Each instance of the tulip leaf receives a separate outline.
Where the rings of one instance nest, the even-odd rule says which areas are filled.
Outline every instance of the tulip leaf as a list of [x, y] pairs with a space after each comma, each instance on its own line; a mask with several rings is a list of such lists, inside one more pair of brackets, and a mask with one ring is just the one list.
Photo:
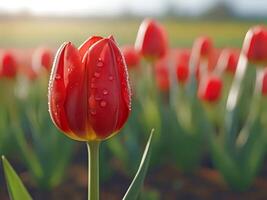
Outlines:
[[148, 169], [150, 157], [151, 155], [151, 141], [153, 136], [154, 130], [153, 128], [150, 135], [150, 136], [143, 154], [142, 159], [140, 163], [139, 168], [132, 182], [123, 198], [123, 200], [134, 200], [138, 198], [140, 191], [143, 185], [146, 174]]
[[25, 187], [17, 174], [6, 158], [3, 156], [2, 155], [2, 160], [4, 172], [7, 184], [7, 186], [9, 194], [11, 200], [32, 200], [32, 198]]

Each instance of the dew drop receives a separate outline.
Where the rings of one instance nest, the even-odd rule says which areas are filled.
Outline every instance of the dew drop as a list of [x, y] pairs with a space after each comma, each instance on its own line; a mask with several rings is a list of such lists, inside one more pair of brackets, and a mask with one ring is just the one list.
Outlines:
[[96, 80], [97, 79], [93, 77], [91, 80], [91, 81], [93, 84]]
[[99, 96], [95, 96], [95, 100], [98, 101], [100, 101], [102, 98]]
[[91, 115], [95, 116], [96, 115], [96, 111], [94, 110], [92, 110], [90, 111]]
[[57, 80], [61, 79], [61, 76], [58, 74], [56, 74], [55, 79]]
[[97, 63], [97, 67], [103, 67], [104, 65], [104, 64], [101, 58], [99, 58]]
[[115, 80], [114, 79], [114, 77], [113, 76], [109, 76], [108, 80], [109, 79], [111, 81]]
[[103, 92], [104, 95], [108, 95], [108, 90], [104, 89]]
[[72, 70], [72, 68], [68, 68], [67, 71], [70, 73]]
[[100, 77], [100, 73], [99, 72], [95, 72], [94, 75], [97, 79], [98, 78]]
[[122, 61], [121, 57], [117, 57], [117, 61], [120, 62]]
[[101, 107], [105, 107], [107, 104], [107, 102], [103, 100], [100, 102], [100, 105]]
[[91, 87], [92, 89], [96, 88], [96, 84], [95, 83], [91, 83]]

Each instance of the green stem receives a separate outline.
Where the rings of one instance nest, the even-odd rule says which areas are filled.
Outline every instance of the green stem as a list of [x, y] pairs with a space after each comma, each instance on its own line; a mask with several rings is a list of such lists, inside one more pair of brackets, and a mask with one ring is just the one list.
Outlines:
[[99, 200], [99, 148], [100, 142], [98, 141], [87, 142], [88, 152], [88, 175], [88, 200]]

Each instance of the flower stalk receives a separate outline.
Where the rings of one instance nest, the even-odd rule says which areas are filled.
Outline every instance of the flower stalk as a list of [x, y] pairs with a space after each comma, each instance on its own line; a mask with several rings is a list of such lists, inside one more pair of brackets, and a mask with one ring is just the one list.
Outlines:
[[88, 153], [88, 200], [99, 200], [99, 150], [100, 142], [98, 141], [92, 141], [87, 143]]

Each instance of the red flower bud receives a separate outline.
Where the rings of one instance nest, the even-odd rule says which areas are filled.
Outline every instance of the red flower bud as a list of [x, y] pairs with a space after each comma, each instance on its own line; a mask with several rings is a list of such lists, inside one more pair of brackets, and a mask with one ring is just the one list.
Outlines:
[[266, 68], [263, 72], [262, 87], [262, 94], [263, 96], [267, 96], [267, 70]]
[[229, 50], [228, 55], [226, 58], [227, 59], [226, 62], [226, 71], [230, 72], [234, 74], [236, 70], [239, 56], [237, 53], [238, 52], [230, 51]]
[[110, 137], [119, 131], [125, 123], [130, 113], [131, 95], [128, 80], [128, 74], [124, 58], [113, 38], [91, 37], [78, 49], [71, 43], [64, 43], [58, 51], [55, 60], [50, 77], [49, 92], [48, 98], [49, 102], [49, 111], [52, 119], [56, 126], [68, 136], [73, 139], [81, 141], [102, 140]]
[[221, 72], [225, 71], [230, 73], [234, 75], [237, 67], [239, 56], [239, 55], [238, 51], [231, 49], [223, 49], [221, 53], [218, 60], [218, 65], [217, 67], [221, 69], [217, 69]]
[[198, 97], [202, 100], [209, 102], [217, 102], [219, 99], [221, 95], [222, 89], [222, 82], [220, 78], [216, 76], [211, 75], [207, 75], [205, 78], [204, 76], [200, 83], [198, 90]]
[[15, 56], [10, 52], [2, 52], [0, 56], [0, 76], [6, 77], [9, 78], [14, 78], [16, 76], [17, 72], [17, 62]]
[[183, 52], [178, 56], [178, 60], [176, 70], [177, 81], [182, 84], [184, 84], [188, 81], [189, 75], [189, 65], [190, 53], [189, 51], [185, 51]]
[[208, 58], [212, 52], [213, 50], [213, 44], [212, 40], [208, 37], [202, 36], [204, 37], [201, 37], [197, 38], [195, 42], [194, 43], [193, 47], [195, 50], [198, 55], [199, 53], [199, 57], [202, 58]]
[[122, 52], [124, 56], [126, 63], [129, 69], [131, 69], [135, 68], [139, 66], [141, 60], [141, 56], [140, 55], [133, 46], [125, 46], [122, 48]]
[[165, 57], [157, 61], [155, 68], [156, 84], [159, 90], [165, 92], [169, 90], [170, 85], [169, 74], [168, 63], [168, 59]]
[[246, 56], [249, 62], [262, 63], [267, 63], [267, 29], [264, 27], [260, 26], [256, 26], [256, 27], [251, 28], [247, 33], [245, 37], [243, 46], [242, 50], [243, 52]]
[[33, 52], [32, 59], [32, 66], [35, 71], [38, 72], [43, 68], [47, 70], [48, 71], [50, 71], [52, 64], [54, 55], [53, 54], [52, 50], [47, 48], [38, 48]]
[[167, 35], [164, 28], [157, 22], [153, 20], [147, 19], [142, 22], [142, 23], [138, 31], [138, 32], [135, 45], [137, 50], [146, 58], [149, 59], [157, 59], [162, 57], [166, 55], [168, 46], [167, 41]]

